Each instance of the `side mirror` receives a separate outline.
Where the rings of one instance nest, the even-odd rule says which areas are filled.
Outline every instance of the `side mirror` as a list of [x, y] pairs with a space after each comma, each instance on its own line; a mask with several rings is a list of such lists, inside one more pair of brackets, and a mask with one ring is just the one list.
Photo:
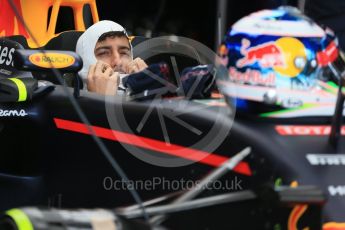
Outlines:
[[79, 92], [82, 86], [82, 80], [77, 76], [78, 71], [82, 69], [83, 63], [81, 57], [77, 53], [70, 51], [48, 50], [31, 50], [19, 49], [14, 52], [14, 67], [19, 70], [34, 72], [42, 74], [43, 73], [47, 73], [52, 75], [52, 79], [56, 79], [57, 83], [61, 83], [62, 79], [58, 79], [56, 72], [53, 72], [53, 69], [58, 69], [62, 75], [71, 73], [71, 76], [74, 77], [75, 82], [74, 87], [74, 96], [77, 98], [80, 94]]
[[14, 52], [14, 68], [25, 71], [51, 72], [52, 68], [58, 69], [63, 73], [77, 73], [81, 69], [83, 64], [81, 58], [77, 53], [70, 51], [48, 50], [40, 51], [42, 50], [31, 50], [19, 49]]

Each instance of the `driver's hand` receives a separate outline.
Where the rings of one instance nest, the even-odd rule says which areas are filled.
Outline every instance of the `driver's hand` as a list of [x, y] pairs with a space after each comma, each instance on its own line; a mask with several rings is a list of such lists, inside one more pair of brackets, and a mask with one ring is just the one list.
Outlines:
[[136, 73], [141, 71], [147, 68], [149, 66], [140, 58], [135, 58], [134, 60], [130, 62], [124, 67], [124, 71], [128, 74]]
[[97, 61], [96, 65], [91, 65], [88, 73], [87, 82], [87, 89], [92, 92], [98, 93], [104, 95], [116, 95], [119, 82], [119, 74], [118, 72], [114, 72], [112, 68], [106, 63], [102, 61]]

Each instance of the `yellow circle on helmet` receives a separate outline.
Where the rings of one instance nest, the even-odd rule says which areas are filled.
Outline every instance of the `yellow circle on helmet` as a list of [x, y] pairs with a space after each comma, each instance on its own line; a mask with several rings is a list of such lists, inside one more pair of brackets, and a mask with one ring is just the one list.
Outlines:
[[284, 62], [284, 66], [274, 66], [273, 69], [280, 74], [286, 77], [291, 77], [291, 78], [295, 77], [301, 73], [302, 72], [307, 61], [306, 52], [305, 47], [301, 41], [295, 38], [291, 37], [285, 37], [278, 39], [275, 43], [281, 51], [283, 58]]

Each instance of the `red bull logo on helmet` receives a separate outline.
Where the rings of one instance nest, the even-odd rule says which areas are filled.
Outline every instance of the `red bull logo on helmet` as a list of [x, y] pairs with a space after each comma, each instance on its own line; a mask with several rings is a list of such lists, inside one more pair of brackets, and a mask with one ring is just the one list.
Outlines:
[[258, 63], [261, 67], [266, 68], [272, 68], [278, 66], [285, 67], [284, 58], [282, 54], [282, 50], [274, 43], [276, 42], [269, 42], [256, 46], [248, 48], [250, 45], [250, 41], [246, 39], [243, 39], [242, 42], [241, 52], [244, 56], [243, 58], [237, 61], [236, 65], [241, 68], [242, 67], [250, 65], [253, 65], [254, 63]]
[[262, 75], [260, 71], [248, 69], [244, 72], [239, 71], [235, 68], [230, 66], [229, 71], [229, 76], [231, 80], [231, 81], [236, 82], [245, 83], [253, 85], [259, 85], [263, 86], [274, 87], [276, 83], [276, 77], [274, 73], [270, 72], [266, 75]]
[[260, 67], [259, 68], [270, 70], [278, 75], [276, 76], [292, 78], [296, 77], [302, 73], [307, 62], [307, 56], [306, 49], [304, 45], [299, 39], [291, 37], [282, 37], [273, 41], [271, 40], [256, 46], [250, 46], [251, 44], [248, 39], [242, 39], [242, 45], [240, 49], [241, 53], [244, 56], [236, 62], [236, 66], [240, 68], [244, 68], [245, 67], [249, 68], [255, 65], [259, 65], [254, 68]]

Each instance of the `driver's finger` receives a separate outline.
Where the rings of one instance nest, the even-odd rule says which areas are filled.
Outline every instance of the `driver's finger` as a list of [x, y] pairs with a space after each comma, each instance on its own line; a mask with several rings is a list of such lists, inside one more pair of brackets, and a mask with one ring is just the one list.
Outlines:
[[131, 61], [131, 62], [127, 64], [124, 68], [124, 69], [126, 73], [130, 73], [131, 66], [133, 65], [133, 61]]
[[96, 64], [96, 68], [95, 73], [96, 75], [100, 75], [104, 73], [107, 68], [111, 68], [110, 67], [107, 63], [100, 61], [99, 60]]
[[136, 63], [135, 63], [129, 68], [129, 72], [130, 74], [135, 73], [139, 71], [139, 69]]
[[140, 58], [139, 58], [137, 62], [137, 63], [139, 70], [142, 70], [148, 67], [146, 63]]
[[108, 67], [108, 69], [107, 67], [104, 73], [104, 76], [109, 77], [113, 74], [113, 72], [112, 68]]

